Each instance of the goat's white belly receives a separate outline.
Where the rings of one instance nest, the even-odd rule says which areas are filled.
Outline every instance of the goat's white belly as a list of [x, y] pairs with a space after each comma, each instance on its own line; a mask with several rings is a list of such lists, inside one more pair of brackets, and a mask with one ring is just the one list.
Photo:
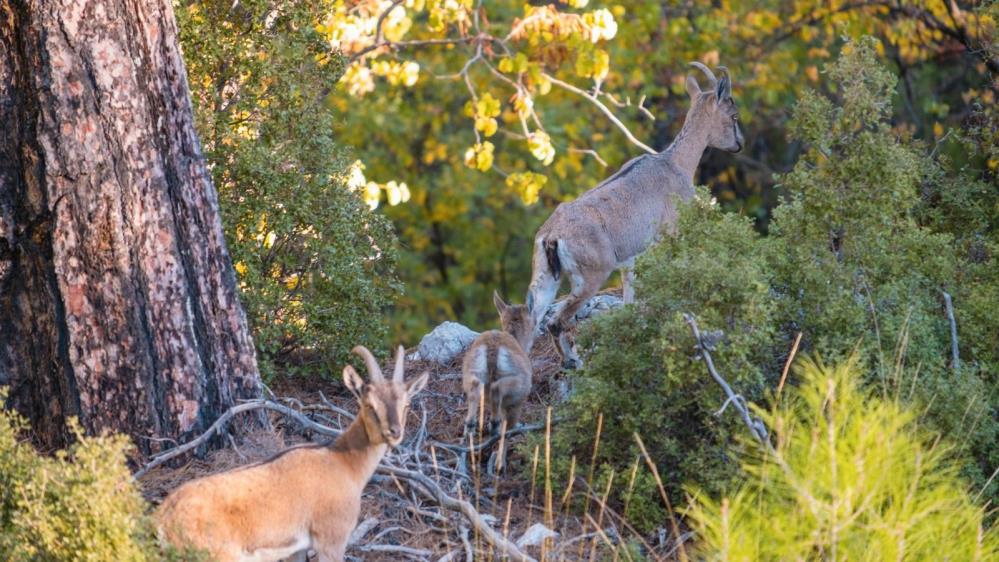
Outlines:
[[294, 542], [287, 546], [276, 548], [261, 548], [244, 554], [241, 558], [241, 562], [275, 562], [282, 560], [311, 547], [311, 540], [308, 534], [305, 533], [296, 537]]

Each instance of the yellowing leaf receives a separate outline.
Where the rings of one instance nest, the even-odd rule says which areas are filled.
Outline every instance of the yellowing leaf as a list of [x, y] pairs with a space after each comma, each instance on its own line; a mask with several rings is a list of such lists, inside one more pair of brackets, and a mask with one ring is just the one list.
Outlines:
[[527, 206], [537, 202], [540, 190], [546, 184], [548, 179], [546, 176], [532, 172], [525, 172], [510, 174], [506, 180], [506, 185], [514, 191]]
[[497, 130], [498, 124], [495, 118], [486, 118], [480, 117], [476, 119], [475, 124], [476, 129], [482, 132], [487, 137], [491, 137]]
[[494, 156], [494, 145], [488, 141], [476, 144], [468, 149], [464, 156], [465, 164], [469, 167], [477, 169], [481, 171], [487, 171], [492, 167]]
[[528, 138], [528, 147], [534, 157], [541, 161], [545, 166], [550, 165], [554, 158], [555, 152], [548, 134], [542, 131], [537, 131], [530, 134]]
[[380, 188], [378, 184], [374, 182], [368, 182], [365, 187], [364, 200], [369, 206], [373, 210], [378, 207], [380, 200]]

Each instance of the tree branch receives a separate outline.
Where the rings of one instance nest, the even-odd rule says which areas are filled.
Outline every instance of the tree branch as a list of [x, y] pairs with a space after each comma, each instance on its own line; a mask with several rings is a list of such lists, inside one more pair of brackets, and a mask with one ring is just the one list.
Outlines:
[[945, 291], [941, 290], [944, 300], [948, 319], [950, 327], [952, 362], [952, 368], [955, 372], [960, 370], [959, 346], [957, 328], [952, 299], [951, 295]]
[[769, 439], [767, 429], [761, 420], [752, 417], [740, 396], [734, 393], [731, 387], [727, 382], [718, 372], [715, 367], [707, 345], [705, 345], [695, 318], [692, 314], [684, 313], [683, 318], [688, 324], [697, 343], [697, 349], [703, 358], [712, 377], [721, 386], [727, 397], [727, 401], [731, 403], [738, 411], [744, 423], [749, 429], [753, 437], [769, 450], [774, 451]]
[[547, 74], [541, 74], [553, 84], [578, 95], [588, 100], [600, 109], [605, 115], [625, 136], [631, 143], [650, 154], [657, 154], [656, 151], [636, 138], [630, 131], [613, 113], [607, 106], [594, 96], [587, 92], [575, 86]]
[[418, 485], [431, 495], [438, 504], [448, 509], [461, 513], [478, 531], [488, 542], [502, 554], [517, 562], [537, 562], [532, 558], [526, 555], [514, 544], [493, 529], [471, 503], [465, 500], [455, 498], [446, 494], [435, 482], [422, 473], [386, 465], [380, 465], [377, 471]]

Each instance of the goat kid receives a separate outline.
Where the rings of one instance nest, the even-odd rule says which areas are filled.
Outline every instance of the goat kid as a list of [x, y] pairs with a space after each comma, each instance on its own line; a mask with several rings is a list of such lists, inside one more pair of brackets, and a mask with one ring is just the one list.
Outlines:
[[304, 562], [309, 549], [315, 549], [321, 562], [342, 561], [350, 532], [355, 528], [360, 510], [362, 491], [389, 447], [394, 447], [402, 441], [406, 415], [410, 401], [428, 382], [427, 372], [408, 382], [403, 382], [404, 350], [399, 346], [392, 380], [386, 380], [371, 352], [360, 345], [352, 350], [364, 359], [372, 382], [365, 383], [351, 365], [343, 369], [344, 382], [360, 403], [360, 412], [348, 429], [330, 444], [292, 447], [266, 461], [191, 481], [172, 492], [155, 513], [161, 541], [180, 547], [188, 546], [204, 550], [220, 562], [251, 562], [276, 561], [292, 556]]
[[692, 102], [681, 130], [670, 146], [660, 153], [640, 156], [626, 163], [619, 171], [573, 201], [560, 204], [536, 234], [532, 268], [532, 277], [526, 301], [535, 323], [539, 323], [557, 293], [564, 272], [569, 279], [571, 290], [565, 304], [545, 327], [556, 338], [564, 369], [576, 369], [580, 361], [568, 332], [578, 308], [597, 292], [615, 269], [622, 268], [625, 303], [633, 300], [633, 266], [635, 258], [660, 236], [661, 231], [675, 229], [678, 202], [690, 200], [695, 193], [693, 178], [702, 155], [708, 146], [732, 152], [742, 151], [744, 140], [738, 122], [738, 112], [731, 95], [731, 82], [726, 68], [719, 66], [720, 80], [703, 63], [690, 63], [708, 77], [710, 88], [703, 92], [694, 76], [687, 76], [686, 87]]
[[[527, 352], [533, 343], [534, 331], [533, 319], [525, 305], [509, 305], [494, 291], [493, 300], [500, 317], [502, 330], [490, 330], [479, 335], [466, 352], [463, 361], [463, 388], [466, 394], [468, 408], [465, 423], [466, 434], [474, 431], [478, 424], [480, 411], [490, 416], [490, 433], [497, 434], [504, 426], [508, 431], [518, 423], [522, 406], [530, 391], [532, 380], [532, 365]], [[503, 469], [503, 450], [497, 455], [497, 469]]]

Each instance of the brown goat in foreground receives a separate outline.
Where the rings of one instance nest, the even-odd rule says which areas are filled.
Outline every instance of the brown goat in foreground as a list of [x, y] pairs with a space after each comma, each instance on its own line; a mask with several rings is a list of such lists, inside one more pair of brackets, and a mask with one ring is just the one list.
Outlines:
[[188, 546], [205, 550], [218, 562], [253, 562], [276, 561], [292, 556], [303, 562], [309, 549], [315, 549], [321, 562], [343, 561], [348, 537], [356, 525], [361, 505], [361, 493], [388, 449], [402, 441], [409, 400], [427, 384], [428, 374], [424, 373], [407, 383], [403, 381], [404, 349], [399, 347], [392, 380], [385, 379], [373, 355], [365, 347], [359, 346], [352, 350], [364, 359], [372, 381], [366, 384], [350, 364], [343, 369], [344, 382], [360, 403], [360, 412], [352, 424], [331, 444], [292, 447], [266, 461], [187, 482], [170, 494], [155, 513], [161, 541], [180, 547]]
[[[466, 432], [472, 432], [478, 424], [480, 409], [490, 417], [490, 431], [495, 434], [505, 425], [507, 430], [511, 429], [518, 423], [522, 406], [530, 391], [532, 380], [532, 365], [526, 350], [530, 349], [534, 335], [534, 323], [530, 313], [525, 305], [507, 305], [495, 291], [494, 304], [500, 316], [502, 330], [490, 330], [479, 335], [466, 352], [463, 361], [463, 386], [467, 399]], [[501, 469], [503, 465], [503, 452], [499, 451], [497, 459], [497, 468]]]

